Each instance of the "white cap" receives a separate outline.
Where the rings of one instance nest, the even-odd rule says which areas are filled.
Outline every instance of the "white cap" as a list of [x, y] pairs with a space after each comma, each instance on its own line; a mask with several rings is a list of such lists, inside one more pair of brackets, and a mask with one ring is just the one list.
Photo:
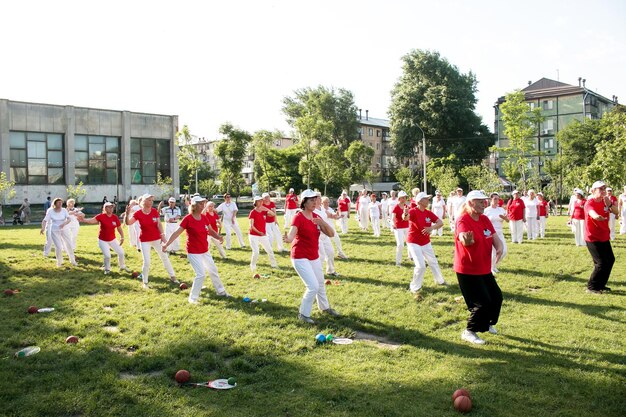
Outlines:
[[608, 191], [612, 191], [614, 190], [610, 187], [607, 187], [606, 190]]
[[488, 199], [488, 198], [484, 193], [479, 190], [473, 190], [475, 191], [471, 191], [468, 193], [466, 198], [469, 200], [474, 200], [478, 199], [480, 200], [484, 199]]
[[104, 207], [110, 206], [114, 206], [114, 205], [112, 202], [108, 202], [108, 201], [104, 203], [103, 206]]
[[168, 200], [169, 203], [176, 202], [176, 199], [174, 197], [170, 197]]
[[424, 192], [420, 192], [415, 196], [415, 200], [418, 201], [425, 198], [430, 198], [433, 196], [428, 194], [427, 194]]
[[577, 188], [575, 188], [574, 191], [575, 194], [580, 194], [582, 196], [586, 195], [585, 194], [581, 189]]
[[403, 197], [407, 197], [407, 193], [404, 191], [400, 191], [397, 196], [398, 198]]
[[294, 190], [295, 189], [291, 188], [290, 187], [289, 192], [294, 192]]
[[519, 191], [518, 190], [514, 190], [513, 189], [512, 194], [519, 194]]
[[255, 202], [261, 200], [263, 200], [263, 198], [264, 197], [257, 195], [253, 197], [253, 201]]
[[194, 204], [205, 201], [207, 201], [206, 198], [202, 197], [198, 195], [199, 196], [195, 196], [191, 199], [191, 203]]
[[318, 197], [318, 195], [316, 192], [309, 189], [307, 189], [302, 192], [301, 197], [302, 199], [307, 198], [311, 198]]
[[441, 195], [442, 194], [440, 190], [436, 190], [435, 193], [437, 195]]
[[592, 186], [591, 188], [592, 190], [595, 189], [603, 187], [607, 186], [606, 185], [603, 181], [595, 181]]
[[269, 193], [265, 192], [266, 193], [262, 193], [261, 197], [263, 198], [270, 197]]
[[142, 201], [143, 200], [145, 200], [149, 198], [154, 198], [154, 195], [147, 193], [146, 193], [141, 196]]

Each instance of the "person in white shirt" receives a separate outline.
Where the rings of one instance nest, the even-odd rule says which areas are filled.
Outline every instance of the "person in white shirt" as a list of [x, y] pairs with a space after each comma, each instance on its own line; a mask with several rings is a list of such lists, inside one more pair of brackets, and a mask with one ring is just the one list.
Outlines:
[[[319, 240], [319, 255], [320, 259], [325, 259], [326, 263], [326, 274], [337, 277], [340, 275], [335, 271], [334, 258], [334, 250], [330, 238], [324, 233], [320, 233]], [[318, 215], [326, 224], [329, 224], [327, 212], [322, 208], [321, 199], [316, 197], [314, 213]], [[317, 193], [318, 197], [321, 197], [321, 193]]]
[[[431, 205], [431, 209], [434, 214], [441, 220], [445, 219], [446, 215], [446, 202], [444, 199], [440, 190], [435, 190], [435, 196], [432, 201]], [[431, 232], [431, 236], [442, 236], [443, 227], [435, 229]]]
[[391, 191], [390, 192], [390, 196], [388, 200], [387, 201], [387, 223], [386, 227], [387, 227], [391, 230], [393, 230], [391, 218], [392, 217], [392, 213], [395, 207], [398, 203], [397, 195], [397, 191], [393, 190]]
[[78, 217], [82, 214], [80, 209], [75, 207], [75, 199], [71, 198], [66, 201], [66, 208], [70, 217], [70, 222], [68, 226], [69, 234], [72, 245], [72, 249], [75, 251], [76, 249], [77, 239], [80, 225], [79, 224]]
[[225, 228], [226, 249], [231, 250], [231, 235], [234, 230], [240, 246], [240, 247], [245, 249], [245, 245], [242, 234], [236, 218], [238, 210], [236, 203], [232, 202], [230, 194], [225, 194], [224, 199], [225, 201], [219, 205], [216, 209], [218, 213], [223, 213], [223, 224]]
[[367, 193], [367, 190], [363, 190], [358, 200], [359, 204], [359, 223], [361, 230], [366, 231], [369, 225], [368, 218], [369, 220], [369, 209], [370, 199]]
[[[138, 252], [141, 252], [141, 242], [139, 241], [140, 227], [139, 223], [135, 223], [128, 225], [128, 229], [129, 241], [131, 246], [137, 249]], [[130, 200], [128, 206], [131, 208], [128, 212], [129, 219], [133, 217], [133, 215], [141, 209], [141, 205], [142, 197], [137, 200]], [[123, 215], [126, 217], [126, 214]]]
[[[326, 213], [328, 219], [327, 223], [333, 231], [336, 231], [335, 221], [332, 221], [340, 218], [339, 213], [335, 212], [330, 206], [330, 201], [328, 197], [324, 196], [321, 200], [322, 204], [322, 208]], [[338, 257], [344, 260], [348, 258], [343, 251], [340, 238], [338, 233], [334, 233], [333, 237], [331, 239], [335, 246], [337, 250]]]
[[57, 267], [61, 267], [63, 260], [62, 252], [65, 251], [69, 257], [70, 263], [74, 266], [78, 265], [75, 258], [71, 242], [69, 230], [66, 226], [70, 223], [71, 220], [68, 211], [62, 207], [64, 201], [60, 198], [55, 198], [50, 209], [48, 209], [42, 223], [40, 234], [44, 235], [47, 225], [51, 223], [50, 232], [50, 236], [54, 244], [57, 263]]
[[281, 231], [278, 225], [277, 217], [276, 212], [276, 207], [275, 203], [271, 201], [271, 197], [269, 193], [262, 193], [263, 204], [268, 210], [266, 217], [266, 230], [269, 241], [271, 246], [276, 242], [276, 248], [279, 253], [284, 253], [283, 241]]
[[[181, 210], [176, 206], [176, 200], [173, 196], [168, 199], [168, 206], [161, 209], [161, 214], [164, 218], [165, 224], [165, 228], [166, 240], [169, 240], [173, 233], [177, 231], [179, 227], [178, 223], [182, 216]], [[168, 247], [168, 252], [175, 254], [180, 248], [180, 240], [178, 236]]]
[[500, 259], [496, 261], [496, 252], [495, 248], [492, 248], [492, 273], [495, 274], [498, 272], [497, 266], [507, 254], [507, 249], [506, 242], [503, 231], [503, 222], [508, 220], [507, 214], [504, 208], [499, 206], [499, 202], [500, 198], [498, 193], [493, 193], [490, 195], [491, 201], [491, 205], [484, 210], [484, 215], [488, 217], [492, 223], [496, 232], [502, 243], [502, 253]]
[[387, 193], [383, 192], [382, 194], [381, 192], [381, 198], [380, 205], [382, 218], [381, 219], [381, 227], [384, 228], [388, 228], [388, 203], [389, 201]]
[[465, 202], [466, 198], [463, 194], [463, 189], [459, 187], [456, 190], [456, 196], [449, 198], [450, 211], [449, 209], [448, 214], [450, 221], [450, 228], [453, 233], [455, 229], [455, 223], [457, 218], [460, 213], [461, 208]]
[[382, 216], [381, 213], [381, 203], [377, 202], [375, 193], [370, 194], [370, 203], [368, 208], [369, 210], [369, 215], [372, 226], [374, 237], [380, 237], [380, 220]]
[[528, 240], [536, 240], [538, 235], [538, 227], [539, 215], [537, 206], [538, 202], [535, 191], [531, 188], [528, 192], [528, 196], [522, 197], [525, 205], [525, 216], [526, 220], [527, 236]]

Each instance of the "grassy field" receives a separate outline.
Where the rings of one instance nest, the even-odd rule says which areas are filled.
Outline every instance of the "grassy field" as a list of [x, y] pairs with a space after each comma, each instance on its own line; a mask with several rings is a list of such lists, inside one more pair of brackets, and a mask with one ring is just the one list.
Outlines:
[[[586, 248], [577, 248], [563, 218], [549, 218], [548, 238], [509, 247], [509, 255], [501, 265], [498, 280], [505, 298], [497, 336], [485, 334], [486, 346], [469, 345], [459, 339], [468, 315], [452, 270], [452, 241], [447, 225], [444, 237], [433, 240], [448, 287], [435, 287], [429, 270], [425, 276], [424, 300], [416, 303], [407, 288], [413, 269], [406, 259], [402, 268], [394, 267], [394, 240], [387, 230], [379, 240], [352, 227], [342, 241], [349, 260], [336, 262], [340, 285], [327, 286], [331, 305], [344, 315], [336, 320], [313, 311], [316, 327], [295, 320], [304, 287], [292, 268], [287, 254], [277, 256], [281, 270], [270, 270], [267, 256], [261, 251], [259, 270], [272, 276], [256, 281], [249, 270], [250, 249], [231, 249], [228, 260], [216, 260], [220, 275], [233, 299], [216, 298], [208, 279], [199, 305], [188, 305], [187, 292], [168, 283], [166, 272], [154, 253], [150, 290], [141, 290], [140, 281], [123, 272], [103, 276], [96, 226], [81, 226], [77, 254], [79, 267], [55, 268], [54, 258], [44, 259], [41, 254], [43, 242], [38, 226], [0, 228], [0, 289], [20, 288], [20, 294], [0, 297], [0, 416], [275, 416], [454, 416], [450, 395], [456, 388], [467, 387], [474, 397], [473, 416], [623, 416], [626, 409], [626, 267], [624, 260], [626, 237], [620, 236], [613, 244], [617, 260], [609, 285], [614, 292], [598, 296], [584, 293], [592, 262]], [[239, 385], [230, 391], [179, 388], [173, 378], [177, 369], [188, 369], [196, 382], [235, 376]], [[316, 345], [314, 338], [318, 331], [356, 339], [352, 346]], [[193, 271], [184, 257], [171, 258], [180, 281], [190, 283]], [[140, 271], [141, 255], [125, 246], [129, 269]], [[41, 346], [39, 355], [15, 359], [14, 352], [28, 345]], [[28, 305], [57, 308], [53, 313], [27, 315]], [[81, 338], [76, 346], [64, 343], [69, 334]], [[255, 304], [241, 302], [244, 296], [269, 301]]]

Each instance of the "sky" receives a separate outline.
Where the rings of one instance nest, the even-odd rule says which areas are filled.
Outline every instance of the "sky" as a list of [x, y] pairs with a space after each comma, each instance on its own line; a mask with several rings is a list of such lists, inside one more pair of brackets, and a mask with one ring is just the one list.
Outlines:
[[179, 126], [188, 125], [192, 135], [217, 139], [219, 126], [226, 121], [250, 132], [279, 129], [289, 136], [291, 131], [281, 111], [282, 100], [299, 88], [322, 86], [352, 90], [357, 107], [369, 111], [370, 117], [387, 118], [391, 91], [402, 72], [402, 57], [414, 49], [437, 51], [463, 73], [472, 71], [478, 79], [477, 112], [492, 130], [494, 120], [493, 105], [500, 96], [545, 77], [576, 85], [579, 76], [585, 78], [587, 87], [610, 99], [614, 94], [626, 103], [626, 0], [581, 1], [577, 0], [501, 0], [377, 1], [327, 0], [309, 1], [287, 0], [173, 1], [153, 0], [67, 1], [32, 0], [0, 2], [2, 53], [0, 68], [0, 99], [173, 115], [179, 115]]

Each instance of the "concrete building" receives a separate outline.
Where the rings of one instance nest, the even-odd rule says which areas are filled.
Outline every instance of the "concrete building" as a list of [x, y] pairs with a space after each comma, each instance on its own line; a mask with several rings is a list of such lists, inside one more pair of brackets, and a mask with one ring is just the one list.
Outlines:
[[363, 118], [361, 111], [357, 117], [359, 124], [359, 138], [365, 144], [374, 149], [374, 154], [370, 168], [371, 171], [377, 175], [381, 182], [392, 181], [395, 161], [389, 130], [390, 120], [369, 117], [369, 112], [367, 109]]
[[[570, 85], [559, 81], [543, 78], [533, 83], [529, 81], [529, 85], [522, 90], [530, 109], [539, 108], [543, 116], [544, 120], [538, 128], [537, 135], [534, 139], [534, 150], [541, 151], [542, 155], [533, 157], [533, 163], [540, 168], [542, 174], [545, 160], [555, 158], [559, 150], [556, 134], [574, 120], [598, 119], [617, 104], [617, 97], [613, 96], [611, 100], [591, 90], [586, 87], [586, 81], [579, 77], [578, 86]], [[501, 114], [499, 106], [504, 102], [505, 97], [500, 97], [494, 105], [495, 113], [495, 120], [494, 131], [497, 136], [497, 148], [509, 147], [509, 140], [504, 134], [504, 124], [501, 120]], [[501, 164], [504, 160], [504, 155], [496, 152], [491, 158], [491, 163], [502, 176]]]
[[99, 202], [106, 196], [110, 201], [116, 196], [121, 201], [147, 192], [159, 193], [155, 183], [158, 172], [163, 177], [172, 177], [175, 194], [179, 193], [177, 150], [175, 136], [178, 129], [178, 116], [174, 116], [24, 102], [0, 99], [0, 170], [16, 183], [16, 195], [8, 204], [19, 204], [27, 197], [32, 204], [43, 203], [48, 196], [66, 198], [66, 185], [74, 185], [82, 181], [87, 191], [84, 202]]

